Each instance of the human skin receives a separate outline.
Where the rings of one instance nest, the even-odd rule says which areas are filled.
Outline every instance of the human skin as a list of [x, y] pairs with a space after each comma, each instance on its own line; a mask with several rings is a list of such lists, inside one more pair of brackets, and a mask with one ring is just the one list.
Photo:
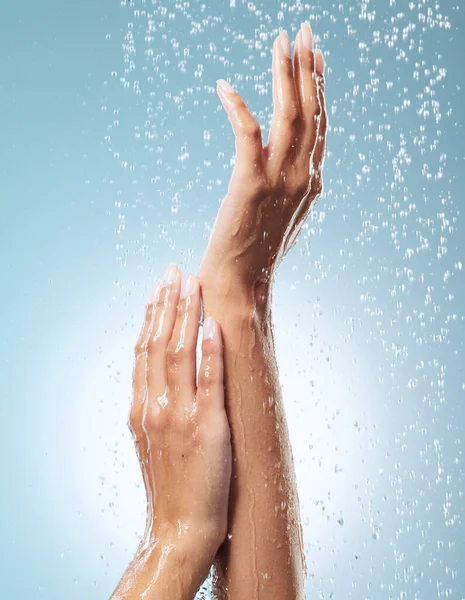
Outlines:
[[129, 421], [134, 438], [147, 493], [147, 518], [145, 534], [133, 559], [111, 597], [112, 600], [191, 600], [207, 576], [214, 557], [227, 532], [227, 512], [231, 470], [230, 430], [224, 404], [222, 336], [220, 326], [212, 319], [206, 319], [203, 328], [202, 359], [196, 384], [196, 348], [200, 314], [200, 290], [197, 278], [192, 275], [182, 278], [176, 265], [169, 265], [163, 282], [156, 284], [146, 309], [145, 321], [136, 345], [133, 378], [133, 400]]
[[280, 389], [274, 346], [271, 309], [272, 285], [278, 264], [295, 243], [311, 207], [322, 191], [322, 173], [327, 125], [324, 92], [324, 62], [321, 51], [313, 51], [313, 37], [309, 25], [304, 24], [296, 37], [294, 57], [291, 57], [290, 41], [286, 33], [281, 33], [273, 44], [273, 95], [274, 111], [267, 145], [263, 147], [260, 127], [242, 99], [226, 82], [219, 80], [217, 90], [234, 130], [237, 159], [226, 195], [221, 205], [199, 272], [205, 314], [214, 317], [220, 324], [223, 332], [226, 405], [232, 436], [233, 462], [228, 536], [215, 558], [216, 579], [214, 586], [216, 597], [235, 600], [291, 600], [304, 598], [305, 566], [294, 465]]

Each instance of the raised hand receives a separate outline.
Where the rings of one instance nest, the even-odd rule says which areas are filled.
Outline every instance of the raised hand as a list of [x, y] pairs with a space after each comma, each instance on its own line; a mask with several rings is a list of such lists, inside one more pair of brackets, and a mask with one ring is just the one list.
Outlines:
[[130, 426], [133, 433], [147, 491], [148, 511], [146, 532], [136, 556], [114, 594], [113, 599], [153, 598], [180, 599], [192, 598], [207, 575], [216, 552], [226, 536], [229, 488], [231, 473], [231, 454], [230, 431], [224, 405], [222, 336], [219, 326], [212, 318], [206, 319], [203, 330], [202, 357], [197, 384], [196, 377], [196, 350], [200, 312], [200, 289], [196, 276], [190, 275], [181, 281], [181, 274], [175, 265], [169, 265], [163, 282], [156, 285], [146, 311], [145, 322], [137, 343], [134, 373], [134, 399], [130, 414]]
[[294, 465], [279, 381], [271, 322], [271, 284], [277, 265], [296, 240], [312, 205], [322, 191], [322, 172], [327, 126], [324, 93], [324, 60], [320, 51], [314, 52], [310, 27], [306, 23], [298, 33], [292, 58], [289, 38], [283, 32], [275, 41], [273, 47], [273, 88], [274, 110], [267, 146], [263, 146], [260, 127], [240, 96], [224, 81], [218, 81], [218, 91], [235, 133], [237, 159], [226, 196], [221, 205], [199, 273], [205, 312], [220, 321], [224, 339], [226, 401], [234, 448], [229, 535], [217, 554], [215, 588], [221, 598], [255, 598], [304, 600], [305, 594], [305, 561]]
[[311, 207], [322, 191], [322, 175], [327, 125], [324, 91], [324, 59], [320, 50], [313, 51], [313, 36], [309, 25], [304, 23], [296, 38], [294, 55], [292, 59], [289, 37], [283, 32], [277, 38], [273, 46], [273, 95], [274, 111], [267, 145], [263, 146], [260, 126], [239, 94], [225, 81], [219, 79], [217, 90], [235, 133], [237, 159], [226, 195], [220, 208], [209, 243], [200, 268], [199, 276], [202, 287], [221, 289], [228, 295], [251, 294], [260, 283], [261, 293], [266, 293], [276, 267], [297, 238]]

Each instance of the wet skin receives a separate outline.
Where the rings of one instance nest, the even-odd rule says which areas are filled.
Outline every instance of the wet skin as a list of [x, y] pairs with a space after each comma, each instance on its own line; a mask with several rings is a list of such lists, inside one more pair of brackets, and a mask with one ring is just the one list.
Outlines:
[[313, 38], [310, 27], [306, 24], [297, 34], [294, 55], [291, 59], [289, 37], [282, 32], [273, 45], [273, 115], [267, 144], [263, 146], [260, 126], [248, 109], [242, 98], [224, 80], [219, 80], [217, 90], [231, 123], [235, 136], [237, 158], [226, 196], [221, 205], [208, 246], [200, 267], [199, 276], [202, 288], [217, 287], [225, 297], [232, 295], [252, 301], [251, 295], [259, 282], [261, 291], [267, 295], [278, 264], [295, 243], [312, 206], [322, 191], [322, 172], [325, 148], [327, 123], [324, 94], [324, 61], [321, 51], [312, 52]]
[[[310, 26], [303, 25], [297, 36], [293, 58], [287, 33], [279, 35], [273, 46], [273, 116], [267, 145], [263, 146], [260, 127], [239, 95], [220, 79], [217, 90], [235, 133], [237, 159], [226, 196], [221, 206], [202, 263], [188, 310], [192, 320], [185, 327], [185, 340], [190, 339], [191, 351], [176, 353], [178, 342], [168, 342], [174, 321], [173, 307], [179, 295], [180, 275], [160, 293], [155, 306], [147, 307], [147, 320], [137, 346], [131, 423], [146, 485], [149, 509], [145, 537], [112, 599], [193, 598], [212, 561], [216, 571], [214, 586], [218, 598], [266, 600], [303, 599], [305, 567], [296, 481], [275, 356], [271, 316], [272, 285], [277, 266], [296, 241], [310, 209], [322, 191], [322, 173], [327, 125], [324, 92], [324, 60], [320, 51], [314, 51]], [[207, 367], [202, 363], [198, 388], [195, 392], [195, 361], [189, 363], [198, 316], [198, 283], [202, 291], [205, 315], [218, 322], [217, 337], [203, 349], [211, 359], [209, 393], [205, 393]], [[184, 317], [182, 308], [174, 327], [175, 339], [180, 339]], [[199, 395], [211, 401], [198, 401], [198, 412], [192, 418], [191, 405]]]
[[139, 598], [176, 600], [193, 597], [208, 574], [214, 556], [226, 535], [228, 499], [231, 469], [230, 431], [224, 405], [224, 396], [221, 330], [213, 319], [206, 319], [203, 332], [202, 357], [197, 385], [196, 380], [196, 350], [200, 313], [200, 289], [196, 276], [184, 276], [181, 286], [181, 274], [175, 265], [169, 265], [163, 282], [155, 284], [146, 312], [146, 317], [135, 351], [135, 363], [133, 375], [133, 402], [130, 414], [130, 426], [133, 433], [147, 493], [147, 520], [145, 533], [135, 557], [112, 596], [113, 600]]
[[205, 311], [219, 321], [223, 333], [226, 406], [232, 434], [233, 466], [231, 485], [228, 537], [215, 558], [216, 579], [215, 591], [218, 598], [263, 600], [304, 599], [305, 563], [294, 466], [280, 387], [274, 347], [271, 308], [272, 285], [278, 264], [295, 243], [310, 209], [322, 191], [322, 172], [326, 140], [327, 120], [324, 95], [324, 61], [321, 52], [314, 51], [310, 27], [305, 24], [297, 34], [293, 57], [287, 35], [280, 33], [273, 46], [273, 93], [274, 111], [267, 145], [263, 146], [260, 127], [240, 96], [219, 81], [218, 92], [235, 134], [237, 159], [226, 196], [221, 205], [199, 272]]

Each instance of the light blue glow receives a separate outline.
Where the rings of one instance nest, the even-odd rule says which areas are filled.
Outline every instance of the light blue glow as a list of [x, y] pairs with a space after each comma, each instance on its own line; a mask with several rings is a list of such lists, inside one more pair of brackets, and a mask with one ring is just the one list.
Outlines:
[[443, 2], [356, 2], [308, 5], [302, 2], [165, 2], [31, 2], [2, 5], [2, 65], [0, 69], [0, 219], [2, 336], [0, 353], [1, 597], [22, 600], [93, 600], [108, 598], [133, 554], [144, 526], [144, 492], [126, 419], [130, 401], [133, 350], [149, 289], [169, 261], [196, 272], [221, 198], [226, 191], [234, 150], [233, 135], [214, 90], [216, 78], [225, 77], [242, 93], [267, 133], [271, 107], [271, 44], [280, 27], [292, 34], [308, 18], [327, 59], [326, 92], [330, 126], [324, 191], [299, 242], [278, 271], [274, 310], [278, 356], [296, 462], [309, 571], [308, 598], [465, 599], [464, 466], [464, 337], [463, 132], [463, 8]]

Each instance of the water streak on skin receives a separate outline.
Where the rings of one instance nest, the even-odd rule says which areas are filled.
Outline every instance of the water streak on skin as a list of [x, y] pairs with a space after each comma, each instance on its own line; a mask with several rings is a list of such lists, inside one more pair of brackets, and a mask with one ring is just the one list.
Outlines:
[[172, 543], [164, 547], [158, 563], [156, 572], [149, 587], [141, 595], [141, 599], [145, 599], [149, 595], [151, 591], [154, 587], [160, 575], [160, 573], [165, 564], [166, 561], [169, 554], [175, 547]]
[[[143, 407], [142, 428], [145, 435], [147, 447], [147, 458], [143, 461], [144, 467], [144, 482], [150, 484], [147, 486], [147, 492], [149, 507], [144, 537], [144, 541], [141, 543], [143, 548], [148, 550], [153, 544], [156, 499], [157, 499], [156, 486], [153, 475], [153, 469], [152, 463], [153, 459], [150, 438], [149, 434], [146, 427], [147, 419], [147, 411], [149, 410], [148, 379], [148, 362], [146, 353], [145, 362], [145, 380], [144, 385], [146, 390]], [[158, 329], [154, 335], [155, 322], [158, 315], [155, 309], [152, 314], [147, 337], [147, 340], [156, 339], [161, 335], [163, 325], [165, 310], [160, 315]], [[151, 403], [150, 410], [160, 410], [159, 406], [167, 406], [166, 388], [164, 393], [157, 398], [158, 404]], [[168, 295], [166, 286], [160, 285], [152, 301], [155, 306], [158, 301], [161, 293], [165, 293], [164, 306], [166, 307]]]
[[121, 589], [118, 590], [112, 600], [124, 600], [128, 595], [133, 593], [139, 582], [144, 570], [147, 566], [148, 560], [158, 545], [159, 541], [158, 539], [149, 539], [144, 540], [144, 548], [139, 550], [131, 564], [132, 568], [129, 575], [120, 583]]
[[190, 299], [191, 298], [187, 297], [186, 302], [186, 309], [182, 317], [182, 321], [180, 330], [180, 334], [178, 342], [176, 348], [176, 352], [178, 352], [184, 345], [185, 341], [185, 337], [187, 324], [189, 320], [189, 316], [188, 307], [190, 303]]
[[[142, 471], [146, 493], [147, 514], [146, 523], [144, 534], [140, 544], [141, 551], [147, 548], [148, 541], [152, 535], [154, 508], [154, 483], [151, 479], [149, 472], [149, 453], [150, 441], [144, 426], [144, 413], [145, 415], [148, 400], [147, 371], [147, 351], [146, 349], [143, 357], [144, 363], [144, 397], [142, 403], [142, 420], [141, 425], [145, 436], [146, 452], [146, 456], [142, 456], [138, 445], [136, 443], [136, 450], [140, 463], [142, 467]], [[150, 337], [153, 326], [155, 312], [154, 307], [158, 299], [161, 289], [161, 285], [159, 281], [154, 288], [154, 294], [151, 300], [152, 306], [151, 318], [146, 336], [143, 340], [144, 347], [147, 348], [147, 342]]]
[[157, 302], [162, 294], [164, 295], [163, 302], [163, 307], [159, 315], [158, 322], [158, 329], [154, 332], [155, 324], [155, 319], [152, 320], [152, 324], [150, 334], [150, 338], [155, 342], [162, 334], [164, 325], [164, 321], [169, 298], [170, 294], [170, 290], [168, 284], [162, 282], [162, 286], [160, 290], [157, 298]]
[[[138, 548], [143, 549], [145, 542], [150, 535], [153, 512], [151, 485], [151, 483], [148, 471], [146, 459], [142, 452], [138, 443], [136, 441], [136, 453], [140, 463], [146, 492], [146, 502], [147, 514], [144, 535]], [[148, 444], [148, 440], [146, 440], [147, 446]]]
[[[254, 578], [255, 590], [255, 598], [259, 599], [259, 581], [257, 564], [256, 539], [256, 529], [255, 525], [254, 512], [256, 501], [253, 487], [248, 483], [247, 488], [249, 496], [249, 509], [248, 513], [251, 530], [251, 546], [252, 570]], [[238, 403], [236, 413], [241, 429], [243, 444], [243, 455], [245, 456], [246, 468], [248, 472], [247, 481], [253, 481], [250, 471], [250, 465], [244, 425], [242, 417], [243, 407], [243, 402], [242, 391], [239, 385], [235, 382], [236, 386]], [[253, 352], [256, 345], [254, 321], [255, 313], [253, 313], [249, 323], [245, 325], [251, 328], [252, 334], [252, 340], [248, 349], [248, 358], [251, 363], [253, 359]], [[238, 348], [243, 346], [242, 337]], [[233, 372], [236, 372], [236, 367]]]
[[[148, 456], [142, 460], [138, 448], [137, 453], [142, 469], [147, 498], [147, 513], [145, 531], [140, 546], [141, 550], [145, 549], [148, 542], [152, 534], [153, 519], [154, 513], [154, 497], [152, 491], [153, 486], [148, 471]], [[147, 452], [149, 442], [147, 438]]]
[[169, 402], [169, 399], [167, 393], [167, 389], [165, 389], [165, 392], [157, 397], [157, 401], [161, 409], [165, 409]]

